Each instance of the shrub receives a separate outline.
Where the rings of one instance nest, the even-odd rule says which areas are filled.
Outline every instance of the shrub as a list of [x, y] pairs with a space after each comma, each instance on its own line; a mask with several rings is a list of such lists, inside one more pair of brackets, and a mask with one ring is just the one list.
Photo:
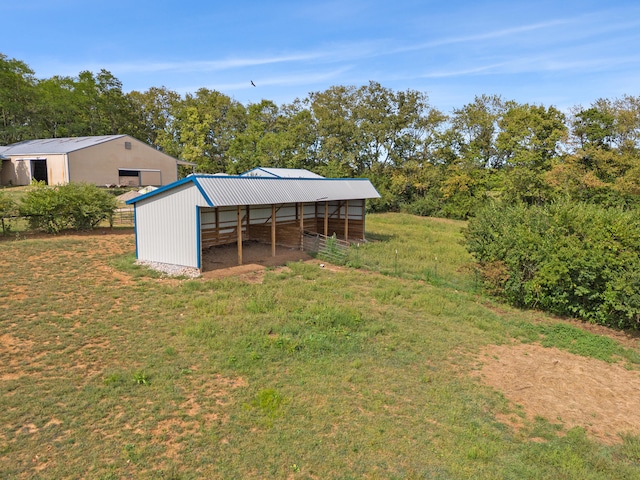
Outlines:
[[464, 234], [467, 248], [479, 262], [487, 287], [514, 305], [541, 309], [560, 315], [572, 316], [607, 325], [624, 328], [638, 328], [640, 324], [640, 279], [636, 278], [640, 267], [640, 222], [633, 213], [586, 204], [565, 202], [541, 207], [535, 206], [494, 204], [482, 210], [470, 221]]
[[438, 216], [441, 211], [441, 207], [442, 199], [438, 197], [435, 191], [429, 192], [423, 196], [416, 199], [412, 202], [404, 205], [403, 210], [412, 215], [425, 216]]
[[100, 189], [94, 185], [83, 183], [71, 183], [60, 187], [59, 190], [65, 198], [68, 206], [67, 212], [71, 228], [78, 230], [90, 230], [96, 227], [101, 222], [108, 219], [111, 222], [117, 201], [114, 196], [104, 190]]
[[64, 197], [59, 192], [58, 187], [47, 186], [44, 182], [34, 182], [31, 187], [22, 200], [20, 208], [21, 215], [29, 217], [29, 224], [30, 228], [44, 231], [50, 233], [56, 233], [68, 226], [68, 219], [64, 213], [66, 208]]
[[10, 224], [5, 220], [7, 219], [11, 220], [14, 216], [18, 214], [18, 207], [15, 201], [4, 192], [0, 190], [0, 218], [2, 229], [3, 234], [10, 230]]
[[89, 230], [95, 228], [101, 221], [112, 218], [116, 204], [116, 200], [113, 196], [93, 185], [82, 183], [72, 183], [61, 186], [48, 186], [42, 182], [35, 182], [23, 198], [20, 210], [22, 215], [29, 217], [29, 224], [31, 228], [51, 233], [56, 233], [66, 228], [72, 228], [78, 230]]

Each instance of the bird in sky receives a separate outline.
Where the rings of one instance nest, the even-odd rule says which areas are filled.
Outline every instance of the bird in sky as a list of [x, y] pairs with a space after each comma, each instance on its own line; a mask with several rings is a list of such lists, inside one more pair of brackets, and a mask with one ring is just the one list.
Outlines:
[[253, 80], [251, 80], [251, 85], [254, 87], [256, 87], [255, 82], [254, 84]]

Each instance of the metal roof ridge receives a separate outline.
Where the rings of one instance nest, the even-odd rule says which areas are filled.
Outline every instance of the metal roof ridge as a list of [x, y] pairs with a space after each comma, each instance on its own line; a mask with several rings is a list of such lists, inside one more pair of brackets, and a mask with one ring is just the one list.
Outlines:
[[196, 173], [189, 176], [208, 179], [239, 179], [256, 181], [257, 180], [266, 180], [271, 181], [275, 180], [286, 181], [333, 181], [337, 180], [342, 181], [370, 181], [370, 179], [366, 177], [349, 177], [345, 178], [337, 177], [260, 177], [254, 176], [232, 175], [206, 174], [207, 173]]

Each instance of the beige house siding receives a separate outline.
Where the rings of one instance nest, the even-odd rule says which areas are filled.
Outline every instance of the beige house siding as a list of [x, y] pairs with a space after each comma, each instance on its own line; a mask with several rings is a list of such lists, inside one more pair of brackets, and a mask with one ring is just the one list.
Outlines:
[[[177, 168], [176, 159], [145, 144], [131, 137], [122, 137], [84, 149], [68, 153], [69, 159], [70, 181], [94, 183], [98, 185], [111, 184], [115, 185], [126, 184], [119, 175], [120, 170], [140, 171], [139, 181], [131, 186], [146, 185], [160, 186], [177, 181]], [[125, 147], [128, 142], [130, 148]], [[129, 180], [136, 178], [132, 176]]]
[[42, 161], [46, 162], [47, 183], [51, 185], [63, 184], [68, 182], [66, 154], [50, 154], [48, 155], [30, 155], [12, 156], [10, 160], [4, 160], [2, 164], [1, 179], [2, 185], [29, 185], [33, 176], [32, 165], [32, 161]]

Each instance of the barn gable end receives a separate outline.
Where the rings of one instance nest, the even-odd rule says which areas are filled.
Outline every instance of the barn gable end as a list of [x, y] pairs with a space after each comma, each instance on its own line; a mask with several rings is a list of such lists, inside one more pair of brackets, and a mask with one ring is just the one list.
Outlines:
[[200, 261], [200, 215], [199, 208], [208, 204], [198, 188], [191, 182], [187, 182], [165, 191], [154, 197], [134, 203], [134, 208], [136, 239], [136, 254], [138, 259], [148, 261], [179, 265], [195, 268], [201, 268]]

